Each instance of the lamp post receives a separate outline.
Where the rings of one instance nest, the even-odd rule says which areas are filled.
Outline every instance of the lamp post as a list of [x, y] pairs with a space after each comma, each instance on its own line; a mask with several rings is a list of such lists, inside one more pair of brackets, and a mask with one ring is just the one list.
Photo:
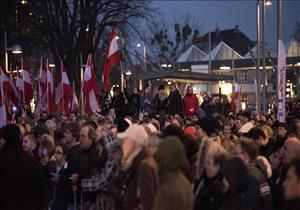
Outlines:
[[257, 0], [257, 58], [256, 81], [256, 99], [257, 106], [256, 108], [258, 116], [260, 113], [261, 104], [260, 101], [260, 0]]
[[268, 6], [272, 5], [272, 2], [269, 0], [263, 0], [263, 6], [262, 15], [263, 19], [262, 26], [262, 46], [263, 52], [262, 56], [263, 72], [263, 113], [266, 113], [268, 108], [267, 105], [268, 103], [267, 96], [268, 76], [268, 74], [266, 68], [266, 60], [265, 56], [266, 48], [266, 6]]
[[[146, 46], [144, 42], [143, 44], [143, 55], [144, 67], [144, 71], [147, 72], [147, 55]], [[138, 48], [142, 46], [141, 42], [140, 44], [139, 42], [137, 45]]]
[[4, 31], [4, 44], [5, 60], [5, 68], [7, 72], [8, 70], [8, 65], [9, 67], [8, 58], [8, 52], [12, 52], [14, 54], [20, 54], [22, 53], [22, 49], [20, 45], [18, 44], [16, 44], [12, 47], [7, 47], [7, 31]]

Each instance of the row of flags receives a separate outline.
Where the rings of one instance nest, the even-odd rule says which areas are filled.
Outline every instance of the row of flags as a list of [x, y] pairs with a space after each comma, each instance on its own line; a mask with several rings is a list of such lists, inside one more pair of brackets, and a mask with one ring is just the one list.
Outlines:
[[[76, 95], [74, 85], [72, 87], [62, 61], [61, 63], [60, 72], [56, 88], [54, 85], [53, 74], [52, 70], [49, 66], [48, 59], [41, 58], [37, 89], [37, 94], [38, 102], [35, 109], [35, 113], [39, 118], [43, 112], [52, 113], [55, 111], [59, 111], [65, 114], [68, 114], [80, 107]], [[12, 73], [10, 76], [0, 68], [0, 127], [4, 126], [6, 123], [8, 100], [15, 104], [21, 103], [29, 104], [33, 97], [33, 88], [29, 73], [29, 64], [22, 59], [21, 61], [22, 69], [21, 74], [17, 74], [16, 78], [13, 78]], [[84, 111], [87, 115], [91, 115], [95, 111], [99, 109], [99, 104], [97, 98], [99, 93], [99, 89], [95, 75], [95, 74], [92, 56], [91, 53], [88, 57], [81, 85], [81, 89], [83, 97]], [[110, 85], [109, 76], [111, 72], [120, 62], [120, 58], [116, 34], [113, 27], [108, 40], [103, 73], [103, 86], [105, 91], [109, 90]]]

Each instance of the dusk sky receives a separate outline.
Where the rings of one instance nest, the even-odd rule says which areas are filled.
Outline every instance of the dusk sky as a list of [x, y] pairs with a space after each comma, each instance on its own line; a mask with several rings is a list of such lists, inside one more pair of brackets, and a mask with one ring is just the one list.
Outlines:
[[[188, 13], [196, 18], [202, 27], [200, 30], [201, 36], [202, 34], [215, 29], [217, 23], [221, 30], [233, 28], [235, 25], [239, 25], [239, 27], [251, 40], [256, 40], [256, 0], [241, 1], [235, 0], [237, 1], [186, 1], [180, 0], [182, 1], [153, 1], [153, 6], [160, 9], [161, 14], [165, 16], [165, 18], [171, 22], [181, 16]], [[300, 20], [300, 1], [294, 0], [283, 0], [283, 37], [286, 43], [292, 36], [293, 32], [296, 27], [296, 20]], [[270, 49], [276, 49], [276, 41], [277, 33], [276, 24], [277, 2], [273, 0], [272, 5], [267, 7], [266, 34]]]

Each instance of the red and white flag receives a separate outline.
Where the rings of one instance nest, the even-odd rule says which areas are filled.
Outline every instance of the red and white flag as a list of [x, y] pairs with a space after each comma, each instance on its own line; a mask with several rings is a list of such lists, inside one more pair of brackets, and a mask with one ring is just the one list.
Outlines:
[[41, 56], [40, 69], [38, 83], [38, 102], [35, 109], [35, 113], [39, 119], [40, 115], [41, 117], [42, 112], [47, 110], [47, 99], [46, 101], [47, 95], [47, 63], [43, 59]]
[[79, 105], [78, 100], [76, 95], [74, 85], [73, 88], [73, 94], [71, 106], [70, 109], [71, 107], [71, 112], [72, 112], [76, 111], [79, 107]]
[[48, 114], [53, 113], [54, 111], [54, 90], [53, 75], [51, 69], [49, 67], [48, 58], [46, 63], [48, 64], [46, 65], [47, 71], [47, 99], [46, 97], [47, 103], [47, 110]]
[[99, 92], [99, 89], [96, 81], [92, 59], [92, 55], [90, 54], [88, 57], [87, 63], [86, 66], [84, 73], [83, 80], [84, 78], [83, 85], [83, 90], [82, 88], [84, 99], [84, 109], [86, 114], [90, 115], [95, 111], [99, 109], [98, 101], [97, 100], [96, 96]]
[[240, 109], [240, 99], [242, 84], [239, 84], [236, 88], [231, 103], [231, 111], [236, 114], [237, 113], [239, 113]]
[[285, 47], [282, 41], [279, 38], [278, 43], [278, 84], [277, 88], [278, 96], [278, 104], [277, 119], [281, 122], [285, 122], [286, 120], [286, 109], [285, 105], [286, 97], [286, 58]]
[[57, 88], [56, 87], [55, 101], [56, 105], [59, 105], [62, 113], [68, 114], [70, 113], [70, 109], [73, 97], [73, 90], [71, 86], [66, 72], [64, 68], [63, 62], [61, 62], [61, 74], [59, 78], [59, 82]]
[[114, 27], [112, 27], [112, 30], [108, 40], [107, 47], [107, 53], [106, 53], [104, 66], [103, 73], [103, 80], [104, 90], [107, 91], [109, 90], [110, 86], [110, 81], [109, 76], [114, 67], [120, 63], [120, 56], [119, 52], [118, 45], [117, 41]]
[[[39, 79], [38, 83], [39, 87], [38, 86], [39, 90], [38, 92], [39, 100], [41, 101], [44, 94], [46, 94], [47, 86], [47, 64], [43, 59], [42, 57], [41, 59], [40, 68]], [[45, 106], [46, 108], [46, 104], [44, 104]]]
[[22, 58], [21, 57], [22, 73], [20, 78], [18, 74], [17, 81], [18, 82], [16, 82], [19, 89], [20, 95], [23, 103], [29, 104], [31, 99], [33, 98], [33, 90], [31, 80], [29, 73], [29, 67], [27, 62]]
[[6, 117], [7, 117], [6, 109], [6, 105], [3, 91], [3, 72], [1, 69], [0, 76], [0, 128], [6, 125], [7, 121]]
[[2, 84], [3, 90], [7, 96], [8, 96], [13, 103], [17, 104], [20, 100], [20, 96], [18, 91], [14, 83], [14, 82], [9, 75], [8, 75], [3, 71], [1, 67], [0, 68], [0, 69], [2, 77]]

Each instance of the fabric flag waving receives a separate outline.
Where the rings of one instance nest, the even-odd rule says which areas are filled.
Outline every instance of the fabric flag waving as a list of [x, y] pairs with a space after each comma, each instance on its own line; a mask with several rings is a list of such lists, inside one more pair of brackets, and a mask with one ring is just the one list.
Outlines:
[[53, 113], [54, 111], [54, 92], [53, 75], [51, 69], [49, 68], [48, 59], [47, 60], [47, 66], [46, 64], [47, 72], [47, 100], [46, 98], [47, 102], [47, 110], [48, 114]]
[[110, 81], [109, 77], [110, 73], [116, 65], [120, 63], [120, 56], [119, 52], [118, 45], [117, 41], [114, 27], [113, 27], [110, 35], [108, 40], [107, 47], [107, 52], [105, 58], [104, 69], [103, 69], [104, 89], [105, 91], [109, 90], [110, 86]]
[[73, 91], [71, 86], [66, 72], [64, 68], [63, 62], [61, 60], [61, 74], [59, 78], [59, 83], [56, 89], [55, 100], [56, 105], [60, 105], [62, 113], [69, 114], [70, 112], [70, 107], [72, 102], [73, 96]]
[[28, 104], [30, 103], [30, 101], [33, 97], [33, 90], [30, 76], [29, 71], [29, 66], [27, 62], [22, 58], [21, 60], [22, 68], [22, 73], [21, 94], [22, 102]]
[[286, 75], [286, 59], [285, 48], [283, 43], [279, 38], [278, 43], [278, 85], [277, 89], [278, 93], [278, 106], [277, 119], [281, 122], [285, 122], [285, 117], [286, 113], [285, 106], [285, 97]]
[[46, 62], [44, 62], [43, 58], [41, 58], [40, 69], [38, 84], [39, 91], [38, 89], [38, 91], [39, 101], [43, 101], [43, 105], [42, 103], [41, 106], [42, 109], [47, 107], [46, 100], [42, 100], [43, 96], [46, 95], [47, 85], [47, 66]]
[[5, 124], [6, 126], [7, 118], [6, 120], [7, 115], [6, 111], [5, 100], [3, 90], [3, 73], [1, 69], [0, 74], [0, 128], [4, 126]]
[[70, 109], [71, 107], [71, 112], [72, 112], [76, 111], [79, 107], [79, 105], [77, 97], [75, 91], [74, 84], [73, 87], [73, 94], [71, 106]]
[[99, 88], [98, 88], [94, 72], [94, 68], [92, 60], [92, 56], [91, 53], [88, 57], [87, 63], [86, 66], [84, 73], [84, 78], [83, 87], [84, 105], [84, 109], [86, 114], [90, 115], [95, 111], [99, 109], [99, 107], [96, 96], [99, 92]]
[[5, 73], [0, 66], [0, 69], [2, 77], [2, 84], [3, 90], [6, 94], [11, 100], [13, 103], [17, 104], [20, 100], [20, 96], [18, 91], [13, 81], [10, 77], [10, 76]]
[[240, 98], [242, 85], [240, 84], [239, 84], [236, 89], [231, 102], [231, 111], [236, 114], [237, 113], [240, 111]]

